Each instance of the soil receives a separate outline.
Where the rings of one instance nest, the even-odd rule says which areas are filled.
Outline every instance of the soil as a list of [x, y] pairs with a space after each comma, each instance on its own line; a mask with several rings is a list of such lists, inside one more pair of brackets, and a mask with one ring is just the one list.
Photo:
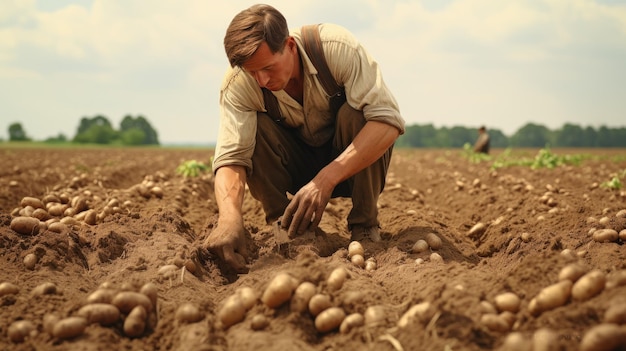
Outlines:
[[[378, 268], [369, 271], [350, 262], [347, 249], [351, 239], [345, 221], [351, 206], [350, 199], [332, 199], [318, 231], [279, 246], [270, 225], [265, 223], [261, 205], [247, 194], [244, 207], [251, 254], [248, 274], [236, 274], [199, 247], [214, 225], [217, 214], [211, 174], [185, 178], [175, 170], [184, 161], [193, 159], [209, 164], [211, 149], [111, 149], [0, 148], [0, 281], [19, 287], [15, 293], [0, 289], [0, 350], [255, 350], [475, 350], [512, 349], [513, 336], [522, 336], [516, 344], [543, 339], [537, 331], [548, 332], [551, 350], [578, 350], [587, 332], [604, 322], [607, 308], [626, 304], [626, 250], [621, 239], [598, 243], [592, 236], [593, 229], [609, 228], [619, 232], [626, 229], [626, 191], [599, 186], [626, 169], [626, 152], [620, 149], [552, 150], [553, 154], [589, 155], [581, 164], [537, 169], [515, 166], [492, 170], [487, 163], [471, 163], [459, 150], [395, 149], [385, 189], [379, 200], [382, 243], [363, 242], [365, 259], [374, 258]], [[347, 314], [366, 314], [366, 324], [341, 332], [336, 329], [319, 332], [310, 312], [292, 312], [289, 301], [273, 309], [255, 299], [241, 320], [226, 329], [217, 314], [226, 300], [248, 286], [259, 298], [272, 279], [282, 271], [302, 282], [311, 282]], [[100, 288], [138, 291], [150, 282], [158, 290], [156, 307], [149, 314], [144, 332], [132, 338], [124, 333], [125, 312], [110, 325], [91, 324], [75, 337], [55, 337], [47, 324], [44, 328], [44, 316], [68, 317], [77, 316], [90, 295]], [[51, 201], [51, 195], [77, 205], [80, 196], [97, 215], [93, 225], [83, 210], [54, 232], [51, 222], [23, 235], [11, 229], [12, 218], [24, 212], [23, 197]], [[542, 289], [558, 282], [561, 269], [572, 263], [579, 263], [586, 271], [599, 270], [606, 279], [595, 295], [583, 298], [570, 297], [539, 314], [529, 304]], [[350, 275], [341, 288], [332, 291], [325, 280], [332, 270], [343, 266]], [[18, 320], [32, 321], [33, 331], [10, 341], [8, 328]], [[433, 232], [443, 243], [414, 254], [413, 245]], [[519, 308], [495, 305], [496, 297], [510, 291], [521, 300]], [[415, 305], [430, 306], [429, 312], [398, 325], [404, 313]], [[196, 318], [181, 317], [179, 307], [190, 304], [200, 311]], [[489, 323], [484, 315], [498, 316], [507, 323]], [[519, 154], [533, 157], [539, 150], [518, 150]], [[45, 291], [35, 289], [45, 283], [53, 283]], [[483, 230], [473, 228], [482, 222]]]

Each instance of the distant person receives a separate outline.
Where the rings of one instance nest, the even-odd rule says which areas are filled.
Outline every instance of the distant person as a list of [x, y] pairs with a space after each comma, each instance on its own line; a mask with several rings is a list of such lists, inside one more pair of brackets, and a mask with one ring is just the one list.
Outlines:
[[482, 126], [478, 129], [479, 135], [474, 146], [474, 152], [487, 154], [489, 153], [490, 143], [490, 138], [485, 126]]
[[[217, 223], [202, 246], [216, 254], [237, 271], [246, 271], [247, 249], [242, 207], [247, 184], [253, 197], [261, 202], [268, 225], [282, 218], [281, 225], [292, 236], [318, 227], [325, 209], [331, 197], [348, 197], [352, 199], [352, 208], [347, 218], [352, 240], [380, 241], [377, 201], [384, 187], [394, 142], [404, 131], [404, 121], [395, 98], [383, 80], [379, 65], [351, 33], [339, 25], [324, 23], [308, 33], [318, 41], [311, 49], [319, 48], [320, 52], [305, 50], [304, 28], [297, 28], [290, 32], [286, 20], [280, 12], [270, 5], [252, 5], [236, 15], [228, 26], [224, 40], [225, 51], [231, 66], [226, 73], [220, 90], [220, 125], [213, 162], [215, 195], [219, 211]], [[329, 81], [340, 88], [337, 94], [327, 91]], [[325, 59], [323, 66], [316, 59]], [[286, 193], [294, 194], [292, 200]]]

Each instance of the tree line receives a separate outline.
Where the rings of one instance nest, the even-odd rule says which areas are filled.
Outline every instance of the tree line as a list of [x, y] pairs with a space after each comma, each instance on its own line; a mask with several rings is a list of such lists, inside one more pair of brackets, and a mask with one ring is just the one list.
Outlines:
[[[107, 117], [102, 115], [97, 115], [93, 117], [82, 117], [75, 135], [71, 140], [61, 133], [59, 135], [47, 138], [43, 142], [52, 143], [60, 143], [69, 142], [81, 144], [107, 144], [131, 146], [148, 145], [160, 145], [157, 132], [146, 118], [140, 115], [136, 117], [127, 114], [120, 123], [119, 129], [115, 129]], [[8, 129], [9, 141], [32, 141], [20, 122], [16, 122], [9, 125]]]
[[[557, 130], [551, 130], [541, 124], [527, 123], [509, 137], [497, 129], [486, 129], [490, 137], [490, 144], [492, 148], [522, 147], [585, 147], [590, 148], [597, 147], [601, 148], [626, 147], [626, 127], [610, 128], [603, 126], [598, 128], [588, 127], [582, 127], [578, 125], [567, 123]], [[478, 128], [469, 128], [460, 126], [436, 128], [431, 124], [407, 126], [405, 133], [396, 141], [396, 147], [417, 148], [461, 148], [467, 143], [473, 144], [478, 136]]]

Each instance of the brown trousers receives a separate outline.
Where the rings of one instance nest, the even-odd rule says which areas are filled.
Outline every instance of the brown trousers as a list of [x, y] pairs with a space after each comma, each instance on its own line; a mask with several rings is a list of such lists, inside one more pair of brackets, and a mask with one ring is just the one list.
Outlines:
[[[280, 217], [289, 203], [286, 193], [294, 194], [303, 186], [312, 180], [319, 171], [337, 157], [352, 141], [365, 124], [363, 113], [345, 104], [339, 109], [336, 120], [335, 135], [327, 144], [319, 147], [313, 147], [303, 142], [296, 134], [294, 130], [279, 124], [265, 113], [258, 113], [258, 123], [255, 150], [252, 157], [253, 172], [247, 181], [252, 196], [262, 203], [267, 223], [271, 223]], [[356, 225], [369, 226], [379, 225], [377, 204], [378, 198], [384, 187], [393, 147], [392, 145], [376, 162], [338, 185], [333, 192], [332, 197], [352, 197], [353, 207], [347, 219], [349, 229]]]

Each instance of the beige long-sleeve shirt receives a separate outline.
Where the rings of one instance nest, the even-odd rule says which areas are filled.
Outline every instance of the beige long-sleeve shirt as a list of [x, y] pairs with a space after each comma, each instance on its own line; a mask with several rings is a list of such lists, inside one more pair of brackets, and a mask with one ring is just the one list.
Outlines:
[[[404, 134], [404, 121], [400, 114], [398, 105], [394, 97], [384, 82], [378, 65], [351, 33], [341, 26], [323, 23], [320, 27], [320, 36], [327, 63], [332, 74], [338, 84], [345, 87], [347, 101], [353, 108], [363, 111], [366, 120], [388, 123]], [[220, 127], [214, 156], [213, 171], [224, 165], [237, 165], [246, 167], [248, 174], [252, 171], [251, 157], [254, 151], [258, 112], [266, 112], [262, 91], [253, 76], [238, 67], [228, 69], [223, 80], [220, 93]], [[334, 118], [331, 114], [327, 95], [317, 76], [317, 71], [304, 50], [300, 30], [291, 32], [297, 43], [303, 67], [303, 87], [304, 97], [302, 106], [284, 91], [273, 92], [279, 103], [279, 107], [286, 124], [295, 129], [299, 137], [306, 143], [312, 146], [320, 146], [330, 140], [334, 132]]]

